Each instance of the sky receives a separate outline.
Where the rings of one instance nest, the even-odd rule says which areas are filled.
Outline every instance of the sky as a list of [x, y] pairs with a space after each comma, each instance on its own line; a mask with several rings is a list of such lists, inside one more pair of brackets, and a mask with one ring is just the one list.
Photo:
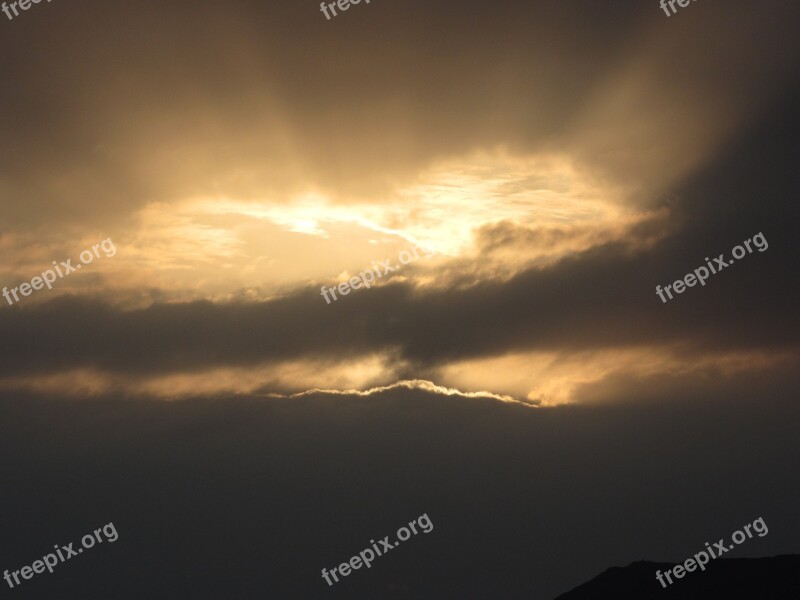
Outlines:
[[[800, 41], [796, 35], [800, 9], [788, 0], [695, 2], [668, 17], [655, 0], [640, 3], [372, 0], [327, 19], [314, 1], [142, 2], [55, 0], [0, 20], [0, 287], [9, 291], [101, 243], [93, 258], [48, 288], [0, 300], [0, 472], [12, 490], [2, 499], [2, 569], [29, 564], [51, 546], [114, 520], [121, 539], [12, 591], [28, 597], [170, 597], [190, 589], [195, 597], [415, 598], [554, 597], [612, 566], [640, 560], [677, 560], [759, 516], [775, 524], [769, 536], [736, 550], [743, 557], [797, 552], [799, 488], [789, 468], [797, 455], [800, 337], [797, 223]], [[424, 512], [436, 527], [404, 548], [331, 587], [318, 575]], [[764, 244], [665, 303], [655, 292], [758, 235]], [[366, 288], [341, 292], [342, 285], [381, 263], [398, 267]]]

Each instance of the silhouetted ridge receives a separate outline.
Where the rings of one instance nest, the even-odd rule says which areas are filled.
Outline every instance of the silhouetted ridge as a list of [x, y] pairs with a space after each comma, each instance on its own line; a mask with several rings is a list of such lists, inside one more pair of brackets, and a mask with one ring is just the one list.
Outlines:
[[656, 578], [656, 570], [664, 571], [674, 568], [675, 564], [638, 561], [626, 567], [611, 567], [592, 580], [560, 596], [554, 600], [651, 600], [664, 599], [689, 600], [794, 600], [800, 598], [800, 555], [783, 555], [769, 558], [714, 559], [706, 566], [706, 570], [687, 573], [680, 580], [672, 576], [673, 584], [663, 588]]

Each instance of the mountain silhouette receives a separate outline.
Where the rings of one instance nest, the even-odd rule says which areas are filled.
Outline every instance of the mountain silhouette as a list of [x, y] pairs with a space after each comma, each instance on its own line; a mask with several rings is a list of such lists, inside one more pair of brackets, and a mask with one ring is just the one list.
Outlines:
[[769, 558], [714, 559], [708, 564], [705, 571], [696, 570], [686, 574], [680, 579], [672, 578], [673, 583], [665, 588], [656, 580], [656, 570], [663, 572], [674, 567], [674, 564], [639, 561], [625, 567], [611, 567], [592, 580], [556, 598], [555, 600], [659, 600], [664, 599], [687, 600], [789, 600], [800, 598], [800, 555], [782, 555]]

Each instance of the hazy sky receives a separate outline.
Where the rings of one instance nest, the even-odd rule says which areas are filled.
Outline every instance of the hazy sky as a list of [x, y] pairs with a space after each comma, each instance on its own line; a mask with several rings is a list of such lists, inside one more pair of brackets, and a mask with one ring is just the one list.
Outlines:
[[[3, 512], [18, 541], [47, 505], [35, 473], [53, 477], [73, 508], [83, 502], [106, 514], [101, 496], [128, 518], [119, 540], [138, 535], [136, 549], [162, 556], [172, 522], [154, 508], [162, 501], [171, 515], [191, 497], [198, 515], [220, 512], [237, 550], [220, 558], [242, 599], [270, 592], [325, 597], [318, 570], [358, 551], [343, 540], [377, 536], [428, 510], [435, 525], [450, 518], [461, 529], [427, 535], [403, 580], [387, 563], [362, 578], [364, 597], [444, 597], [502, 589], [509, 597], [552, 596], [620, 560], [681, 558], [682, 545], [701, 546], [712, 524], [690, 510], [690, 497], [709, 510], [716, 496], [687, 487], [718, 476], [724, 488], [733, 490], [740, 470], [764, 475], [764, 505], [788, 520], [768, 543], [790, 552], [800, 523], [780, 510], [788, 497], [777, 462], [800, 428], [784, 422], [800, 389], [797, 141], [800, 128], [800, 7], [789, 0], [696, 2], [667, 18], [656, 2], [372, 0], [327, 21], [313, 0], [192, 2], [58, 0], [34, 5], [12, 21], [0, 15], [0, 285], [12, 288], [109, 237], [117, 250], [11, 307], [0, 297], [0, 387], [8, 452], [22, 462], [4, 469], [20, 485]], [[654, 292], [760, 232], [770, 244], [664, 305]], [[319, 293], [414, 245], [437, 251], [329, 305]], [[293, 547], [274, 512], [260, 522], [255, 500], [300, 519], [306, 495], [327, 541]], [[690, 474], [667, 470], [659, 484], [636, 482], [638, 475], [700, 446], [703, 431], [732, 454], [706, 455]], [[625, 513], [612, 549], [578, 549], [580, 536], [614, 513], [613, 506], [641, 507], [641, 515]], [[483, 575], [475, 570], [462, 581], [453, 571], [483, 537], [508, 547]], [[667, 509], [660, 493], [687, 493], [677, 510], [639, 546], [631, 541], [645, 518]], [[65, 508], [36, 533], [47, 548], [62, 526], [84, 531]], [[309, 453], [347, 462], [344, 479], [316, 474]], [[463, 530], [474, 517], [505, 511], [501, 532]], [[203, 559], [174, 558], [179, 564], [168, 583], [179, 591]], [[754, 520], [757, 500], [728, 498], [730, 517]], [[373, 499], [357, 472], [377, 473], [383, 455], [387, 471]], [[135, 561], [126, 554], [125, 567], [107, 557], [109, 591]], [[244, 515], [275, 543], [252, 539], [233, 513]], [[7, 566], [26, 563], [18, 542], [2, 549]], [[207, 574], [192, 583], [200, 597], [223, 581]], [[581, 455], [600, 453], [592, 476], [578, 472]], [[525, 514], [534, 497], [548, 516], [547, 527]], [[257, 576], [258, 551], [272, 558], [271, 577]], [[482, 491], [464, 507], [454, 502], [472, 483]], [[380, 441], [375, 456], [360, 448], [374, 429]], [[233, 572], [247, 549], [254, 562], [246, 575]], [[773, 444], [745, 466], [738, 462], [760, 443]], [[281, 488], [272, 507], [267, 499], [268, 473]], [[207, 486], [210, 480], [234, 490], [230, 498]], [[76, 481], [62, 480], [61, 467], [81, 472]], [[162, 567], [139, 564], [151, 581]], [[43, 427], [61, 441], [44, 447]], [[533, 579], [522, 572], [544, 556]], [[396, 439], [406, 454], [395, 454], [386, 439]], [[415, 489], [397, 496], [398, 480]], [[202, 535], [184, 523], [187, 540]], [[198, 460], [211, 461], [206, 481]], [[50, 452], [74, 458], [62, 465]]]

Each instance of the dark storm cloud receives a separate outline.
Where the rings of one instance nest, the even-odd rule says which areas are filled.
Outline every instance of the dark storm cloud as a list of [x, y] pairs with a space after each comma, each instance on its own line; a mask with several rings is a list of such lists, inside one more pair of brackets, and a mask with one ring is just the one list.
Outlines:
[[709, 286], [693, 289], [666, 306], [655, 297], [654, 284], [673, 280], [703, 261], [690, 253], [684, 262], [669, 262], [654, 253], [630, 257], [620, 248], [606, 247], [541, 272], [529, 271], [504, 283], [481, 283], [467, 288], [416, 294], [397, 283], [359, 292], [328, 306], [316, 290], [265, 303], [216, 305], [207, 303], [156, 305], [144, 310], [124, 312], [86, 299], [59, 300], [30, 309], [2, 309], [0, 329], [4, 349], [0, 371], [5, 376], [91, 366], [110, 371], [159, 373], [303, 358], [339, 359], [377, 351], [397, 351], [402, 358], [432, 366], [456, 359], [498, 355], [515, 349], [578, 350], [681, 343], [706, 350], [787, 349], [797, 344], [796, 285], [780, 252], [791, 252], [793, 241], [770, 231], [770, 249], [716, 276]]
[[[687, 392], [666, 381], [637, 397], [640, 405], [611, 408], [576, 407], [534, 410], [489, 401], [442, 397], [415, 390], [394, 390], [369, 397], [313, 395], [289, 400], [242, 398], [195, 399], [174, 403], [117, 397], [78, 402], [55, 402], [32, 396], [0, 396], [0, 476], [6, 484], [0, 502], [4, 533], [0, 568], [16, 568], [108, 521], [114, 521], [120, 538], [61, 566], [54, 574], [35, 578], [19, 590], [27, 598], [96, 598], [189, 597], [201, 599], [278, 597], [311, 598], [552, 598], [612, 566], [643, 559], [672, 561], [760, 516], [769, 526], [769, 535], [737, 548], [736, 556], [765, 556], [797, 550], [799, 488], [795, 485], [800, 417], [794, 395], [775, 391], [763, 378], [733, 379], [712, 390]], [[431, 534], [419, 535], [329, 589], [319, 575], [424, 512], [435, 525]], [[785, 382], [797, 389], [796, 374]]]

